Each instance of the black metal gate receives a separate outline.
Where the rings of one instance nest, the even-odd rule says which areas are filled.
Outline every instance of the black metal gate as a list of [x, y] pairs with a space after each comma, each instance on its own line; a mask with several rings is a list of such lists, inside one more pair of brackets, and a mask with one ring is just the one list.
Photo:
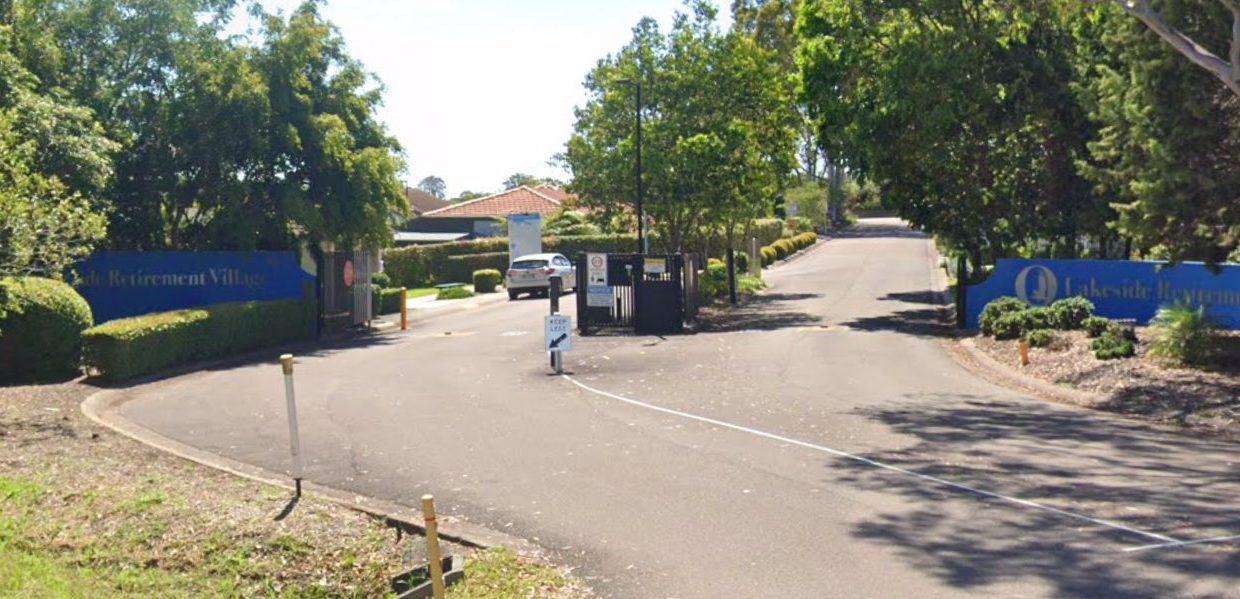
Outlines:
[[577, 298], [578, 328], [583, 335], [606, 331], [631, 332], [646, 334], [679, 333], [684, 331], [684, 326], [696, 318], [698, 303], [696, 256], [674, 255], [642, 256], [637, 254], [608, 254], [606, 267], [608, 285], [605, 291], [601, 288], [591, 289], [588, 283], [588, 267], [585, 254], [581, 254], [577, 262]]
[[353, 326], [364, 324], [371, 318], [371, 278], [377, 267], [377, 258], [374, 253], [360, 250], [322, 252], [322, 262], [319, 269], [320, 315], [320, 333], [325, 334], [339, 333]]

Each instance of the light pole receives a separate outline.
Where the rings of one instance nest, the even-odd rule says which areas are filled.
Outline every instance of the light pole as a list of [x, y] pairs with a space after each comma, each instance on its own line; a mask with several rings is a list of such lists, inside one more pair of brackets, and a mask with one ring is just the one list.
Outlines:
[[614, 80], [618, 83], [630, 84], [634, 86], [635, 90], [636, 141], [635, 145], [636, 153], [636, 166], [635, 170], [636, 188], [636, 207], [638, 224], [637, 229], [637, 237], [638, 253], [642, 255], [649, 253], [644, 233], [645, 223], [643, 207], [643, 192], [641, 155], [642, 137], [641, 92], [641, 82], [632, 79], [624, 78]]

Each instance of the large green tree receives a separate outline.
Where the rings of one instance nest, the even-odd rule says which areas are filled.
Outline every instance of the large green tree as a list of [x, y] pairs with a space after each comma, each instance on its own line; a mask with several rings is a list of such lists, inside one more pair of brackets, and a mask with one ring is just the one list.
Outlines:
[[112, 179], [111, 153], [117, 148], [104, 135], [89, 110], [73, 104], [58, 87], [41, 88], [37, 77], [24, 67], [11, 49], [15, 46], [12, 26], [0, 23], [0, 276], [29, 275], [60, 278], [74, 262], [90, 252], [106, 231], [99, 195]]
[[1100, 230], [1107, 212], [1075, 170], [1074, 161], [1083, 154], [1090, 127], [1071, 92], [1072, 40], [1060, 14], [1047, 3], [940, 0], [912, 3], [895, 0], [805, 0], [798, 25], [804, 99], [819, 128], [819, 141], [854, 173], [881, 184], [884, 196], [906, 218], [979, 262], [1048, 240], [1053, 244], [1039, 249], [1052, 255], [1075, 255], [1079, 234]]
[[317, 2], [306, 2], [285, 18], [250, 7], [260, 26], [254, 39], [230, 37], [224, 31], [235, 4], [233, 0], [19, 0], [16, 12], [24, 61], [45, 86], [61, 86], [98, 115], [112, 138], [121, 144], [114, 182], [104, 194], [110, 205], [110, 245], [123, 248], [247, 249], [288, 247], [300, 241], [379, 245], [389, 242], [387, 215], [405, 210], [399, 174], [404, 169], [399, 146], [374, 117], [383, 90], [348, 53], [337, 31], [319, 15]]
[[[1240, 98], [1218, 82], [1210, 73], [1182, 59], [1172, 48], [1111, 5], [1085, 13], [1079, 21], [1081, 90], [1099, 131], [1081, 168], [1104, 195], [1115, 202], [1119, 215], [1113, 226], [1145, 256], [1183, 260], [1222, 261], [1240, 245]], [[1227, 47], [1232, 33], [1216, 25], [1230, 15], [1216, 0], [1171, 0], [1162, 3], [1160, 17], [1172, 28], [1210, 47]]]
[[714, 9], [702, 2], [690, 3], [690, 12], [677, 14], [669, 33], [663, 34], [653, 19], [643, 19], [633, 30], [633, 39], [616, 54], [602, 59], [585, 80], [590, 100], [576, 111], [577, 121], [563, 158], [573, 177], [572, 187], [583, 205], [605, 212], [618, 213], [631, 209], [635, 189], [637, 88], [641, 90], [642, 145], [644, 212], [651, 217], [665, 249], [679, 252], [690, 238], [705, 229], [723, 227], [730, 234], [738, 233], [751, 219], [768, 214], [783, 177], [794, 167], [796, 113], [792, 106], [793, 80], [779, 68], [778, 61], [748, 36], [717, 29]]

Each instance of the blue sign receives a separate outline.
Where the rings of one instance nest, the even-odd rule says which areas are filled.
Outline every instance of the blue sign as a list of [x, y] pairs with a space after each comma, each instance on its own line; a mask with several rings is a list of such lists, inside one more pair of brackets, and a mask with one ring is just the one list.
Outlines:
[[1093, 301], [1098, 315], [1119, 319], [1133, 319], [1143, 324], [1150, 320], [1160, 306], [1186, 302], [1194, 306], [1205, 306], [1208, 314], [1222, 327], [1240, 328], [1240, 266], [1226, 265], [1216, 274], [1199, 263], [1183, 263], [1173, 266], [1160, 262], [1093, 260], [1000, 260], [987, 281], [968, 287], [968, 321], [971, 327], [977, 328], [980, 314], [986, 303], [1000, 296], [1014, 296], [1034, 306], [1042, 306], [1066, 297], [1081, 296]]
[[258, 300], [262, 301], [313, 296], [316, 279], [313, 261], [303, 265], [294, 251], [246, 252], [212, 251], [193, 252], [185, 251], [150, 252], [100, 251], [77, 265], [77, 289], [91, 306], [96, 323], [135, 315], [222, 303]]

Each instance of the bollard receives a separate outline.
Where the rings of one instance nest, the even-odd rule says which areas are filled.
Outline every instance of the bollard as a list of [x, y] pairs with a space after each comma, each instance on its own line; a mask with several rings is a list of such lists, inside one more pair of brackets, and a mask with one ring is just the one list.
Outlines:
[[407, 330], [408, 320], [407, 295], [407, 291], [406, 287], [400, 287], [400, 328], [402, 331]]
[[1026, 366], [1030, 364], [1029, 353], [1029, 349], [1030, 347], [1027, 341], [1021, 340], [1018, 345], [1020, 360], [1022, 366]]
[[285, 382], [286, 400], [289, 428], [290, 447], [296, 496], [300, 497], [303, 474], [303, 465], [299, 442], [298, 425], [293, 379], [293, 354], [282, 354], [280, 360]]
[[434, 599], [443, 599], [445, 595], [445, 588], [443, 574], [442, 558], [437, 535], [437, 521], [435, 513], [433, 496], [429, 494], [422, 496], [421, 500], [426, 533], [429, 566], [432, 584], [433, 595]]
[[[558, 277], [550, 278], [549, 285], [550, 314], [554, 315], [559, 313], [559, 302], [563, 287], [563, 283], [562, 279]], [[557, 374], [562, 374], [562, 357], [561, 352], [553, 351], [550, 358], [551, 366]]]

